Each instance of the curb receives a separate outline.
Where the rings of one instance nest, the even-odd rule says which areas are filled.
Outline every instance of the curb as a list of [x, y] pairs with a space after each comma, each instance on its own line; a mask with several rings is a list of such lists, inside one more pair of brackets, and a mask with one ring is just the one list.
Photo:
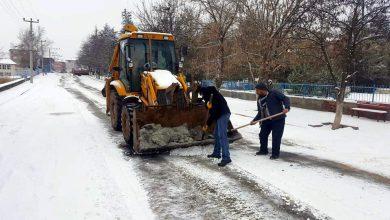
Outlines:
[[0, 83], [0, 92], [2, 92], [9, 89], [21, 84], [28, 80], [28, 78], [24, 79], [23, 77], [22, 79], [20, 79], [6, 83], [5, 83], [1, 85]]

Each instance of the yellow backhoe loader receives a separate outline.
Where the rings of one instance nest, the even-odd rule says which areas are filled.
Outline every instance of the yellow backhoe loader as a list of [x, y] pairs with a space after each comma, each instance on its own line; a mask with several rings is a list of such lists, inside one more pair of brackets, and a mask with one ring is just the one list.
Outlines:
[[[195, 140], [188, 143], [173, 143], [169, 146], [160, 146], [156, 148], [141, 146], [140, 137], [140, 129], [147, 124], [158, 124], [164, 127], [176, 127], [185, 124], [191, 129], [200, 128], [204, 125], [208, 113], [204, 103], [195, 95], [190, 99], [191, 93], [186, 81], [185, 77], [181, 70], [182, 62], [178, 62], [176, 58], [174, 40], [174, 36], [166, 33], [144, 32], [139, 31], [134, 25], [125, 25], [124, 29], [125, 33], [120, 36], [114, 50], [110, 69], [111, 77], [106, 79], [105, 92], [107, 106], [107, 114], [110, 114], [112, 128], [118, 131], [122, 131], [124, 139], [132, 150], [137, 153], [154, 152], [158, 152], [162, 150], [197, 145], [204, 145], [213, 143], [214, 139], [210, 138], [203, 140]], [[232, 141], [241, 138], [239, 132], [231, 132], [228, 138]]]

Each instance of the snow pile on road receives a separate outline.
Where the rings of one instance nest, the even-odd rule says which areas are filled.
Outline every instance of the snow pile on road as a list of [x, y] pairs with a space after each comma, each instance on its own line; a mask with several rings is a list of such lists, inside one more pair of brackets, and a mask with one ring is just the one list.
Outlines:
[[196, 129], [188, 129], [187, 123], [183, 125], [176, 127], [163, 127], [159, 124], [148, 124], [144, 125], [140, 131], [140, 145], [141, 149], [152, 149], [162, 147], [169, 147], [169, 145], [174, 144], [188, 143], [192, 142], [197, 139], [197, 136], [199, 136], [200, 130]]

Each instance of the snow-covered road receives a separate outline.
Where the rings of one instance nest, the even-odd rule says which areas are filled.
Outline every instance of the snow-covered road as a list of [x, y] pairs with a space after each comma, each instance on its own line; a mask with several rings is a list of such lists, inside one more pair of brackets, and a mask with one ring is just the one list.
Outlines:
[[[280, 160], [272, 161], [264, 157], [255, 157], [254, 153], [258, 147], [257, 138], [258, 128], [252, 127], [242, 129], [243, 139], [231, 145], [233, 164], [226, 168], [218, 168], [215, 160], [206, 159], [205, 155], [211, 151], [211, 147], [198, 147], [174, 150], [169, 154], [144, 157], [135, 156], [129, 157], [123, 154], [126, 150], [120, 133], [111, 130], [105, 111], [105, 101], [100, 92], [104, 82], [87, 76], [77, 77], [66, 74], [51, 74], [37, 77], [33, 85], [25, 83], [0, 94], [0, 219], [178, 219], [308, 219], [332, 218], [337, 219], [390, 219], [390, 214], [386, 209], [390, 201], [390, 149], [384, 139], [389, 123], [376, 123], [363, 119], [347, 119], [347, 123], [354, 123], [362, 127], [358, 134], [347, 130], [332, 134], [325, 128], [310, 128], [307, 123], [325, 122], [332, 114], [293, 108], [287, 121], [286, 133], [282, 148], [283, 154]], [[246, 123], [255, 112], [255, 102], [227, 98], [233, 112], [232, 123], [238, 125]], [[375, 145], [367, 147], [361, 142], [370, 136]], [[377, 130], [372, 132], [367, 127]], [[340, 149], [344, 142], [345, 148]], [[357, 149], [352, 149], [354, 143]]]
[[36, 77], [33, 85], [26, 83], [0, 94], [0, 125], [1, 129], [0, 138], [0, 219], [116, 219], [134, 216], [144, 216], [151, 219], [154, 215], [150, 210], [146, 195], [135, 174], [132, 161], [126, 161], [116, 147], [115, 138], [110, 137], [105, 126], [89, 111], [86, 104], [78, 100], [63, 88], [59, 86], [59, 76], [44, 76]]

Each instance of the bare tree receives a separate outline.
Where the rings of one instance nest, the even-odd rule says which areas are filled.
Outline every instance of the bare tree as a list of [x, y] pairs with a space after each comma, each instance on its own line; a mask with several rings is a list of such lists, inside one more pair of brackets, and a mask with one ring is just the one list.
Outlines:
[[5, 56], [5, 51], [4, 53], [3, 48], [0, 48], [0, 58], [6, 57]]
[[315, 4], [315, 0], [287, 0], [283, 1], [275, 0], [239, 0], [244, 12], [240, 14], [238, 38], [241, 51], [245, 61], [252, 70], [254, 65], [259, 67], [259, 78], [266, 80], [274, 78], [277, 71], [288, 65], [286, 57], [291, 50], [291, 36], [297, 25], [301, 22], [303, 17], [311, 8]]
[[200, 14], [198, 9], [194, 5], [187, 2], [188, 1], [172, 0], [163, 1], [161, 0], [149, 4], [145, 1], [142, 1], [138, 7], [136, 15], [140, 23], [139, 25], [141, 30], [146, 31], [151, 31], [171, 33], [175, 36], [177, 48], [184, 45], [191, 45], [196, 39], [200, 32], [199, 23], [199, 18]]
[[[45, 30], [43, 27], [39, 26], [38, 27], [34, 32], [33, 30], [32, 42], [32, 46], [33, 50], [38, 51], [42, 50], [41, 49], [41, 41], [47, 41], [44, 45], [44, 49], [48, 49], [47, 48], [52, 42], [45, 37]], [[19, 49], [28, 50], [30, 42], [30, 33], [29, 29], [24, 29], [19, 32], [18, 38], [18, 42], [16, 47]]]
[[338, 72], [336, 62], [335, 64], [336, 59], [334, 51], [335, 35], [334, 28], [331, 24], [328, 15], [322, 12], [332, 10], [332, 6], [331, 8], [330, 5], [323, 2], [318, 2], [311, 12], [305, 15], [304, 22], [301, 22], [297, 29], [294, 33], [294, 36], [298, 41], [300, 43], [295, 45], [296, 52], [300, 55], [301, 59], [305, 59], [306, 57], [315, 58], [326, 67], [327, 71], [331, 78], [334, 85], [337, 85], [338, 79], [336, 72]]
[[87, 67], [93, 72], [99, 75], [108, 71], [108, 67], [110, 63], [114, 44], [116, 41], [116, 33], [113, 27], [106, 24], [101, 31], [96, 28], [95, 29], [94, 33], [89, 36], [86, 41], [82, 43], [80, 50], [78, 54], [78, 58], [77, 60], [79, 64]]
[[[32, 44], [32, 48], [34, 55], [34, 61], [33, 59], [34, 66], [38, 65], [38, 61], [42, 56], [43, 58], [42, 50], [45, 51], [49, 48], [52, 43], [52, 41], [51, 40], [46, 38], [45, 33], [45, 29], [40, 26], [39, 25], [37, 29], [33, 31], [32, 40], [31, 42], [30, 37], [30, 33], [29, 29], [24, 29], [20, 31], [18, 37], [18, 41], [14, 47], [11, 49], [15, 49], [20, 51], [18, 52], [22, 54], [29, 51], [29, 45]], [[29, 56], [27, 55], [22, 55], [24, 56], [20, 56], [20, 61], [19, 59], [18, 65], [27, 68], [29, 67]]]
[[204, 28], [210, 33], [215, 33], [214, 35], [210, 35], [210, 42], [217, 42], [217, 70], [215, 76], [216, 85], [218, 88], [222, 85], [222, 81], [224, 77], [225, 71], [225, 59], [228, 57], [226, 53], [226, 41], [228, 37], [229, 32], [232, 28], [236, 21], [240, 8], [238, 2], [234, 0], [192, 0], [192, 2], [199, 4], [204, 12], [206, 17]]
[[305, 26], [303, 26], [305, 33], [302, 39], [311, 41], [315, 47], [319, 48], [320, 54], [319, 59], [323, 61], [336, 86], [336, 112], [333, 124], [331, 129], [336, 129], [340, 128], [347, 85], [356, 75], [361, 74], [364, 61], [364, 51], [365, 47], [370, 41], [385, 38], [389, 34], [384, 31], [388, 29], [388, 10], [390, 5], [389, 1], [375, 0], [333, 0], [331, 1], [324, 1], [317, 5], [312, 15], [308, 17], [309, 23]]

